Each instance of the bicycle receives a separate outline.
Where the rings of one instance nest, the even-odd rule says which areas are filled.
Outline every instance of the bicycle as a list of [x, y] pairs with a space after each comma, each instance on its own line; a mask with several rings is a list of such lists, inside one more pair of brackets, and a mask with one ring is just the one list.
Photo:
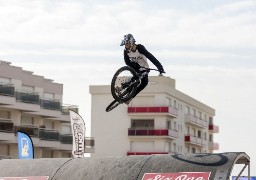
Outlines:
[[[119, 105], [123, 103], [125, 103], [131, 101], [133, 97], [136, 92], [137, 88], [140, 84], [142, 78], [146, 75], [152, 70], [156, 71], [160, 71], [158, 69], [144, 68], [146, 69], [142, 73], [138, 73], [132, 68], [128, 66], [124, 66], [117, 70], [112, 79], [111, 84], [111, 92], [114, 99], [114, 101], [109, 104], [106, 109], [106, 113], [112, 110]], [[159, 75], [162, 76], [161, 72]]]

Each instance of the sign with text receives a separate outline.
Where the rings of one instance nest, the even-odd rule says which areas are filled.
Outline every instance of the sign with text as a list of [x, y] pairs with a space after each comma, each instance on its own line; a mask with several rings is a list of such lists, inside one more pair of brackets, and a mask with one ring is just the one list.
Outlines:
[[49, 177], [47, 176], [33, 176], [29, 177], [0, 177], [0, 180], [48, 180]]
[[143, 180], [209, 180], [210, 174], [210, 172], [179, 172], [177, 173], [145, 173], [142, 179]]

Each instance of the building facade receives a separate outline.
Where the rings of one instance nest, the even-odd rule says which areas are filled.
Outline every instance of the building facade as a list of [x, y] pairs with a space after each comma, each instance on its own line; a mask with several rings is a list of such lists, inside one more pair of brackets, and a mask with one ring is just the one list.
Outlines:
[[69, 109], [78, 110], [77, 106], [71, 105], [63, 105], [62, 101], [63, 93], [63, 84], [54, 83], [53, 80], [47, 79], [42, 76], [34, 75], [33, 72], [24, 70], [20, 67], [12, 66], [10, 62], [0, 61], [0, 158], [18, 158], [17, 136], [17, 132], [20, 131], [26, 132], [32, 139], [34, 147], [34, 154], [35, 158], [46, 158], [71, 157], [72, 143], [71, 126], [70, 124]]
[[213, 119], [215, 115], [215, 110], [203, 103], [179, 91], [175, 87], [175, 80], [168, 77], [160, 76], [149, 77], [149, 85], [133, 99], [128, 106], [124, 104], [120, 105], [110, 112], [105, 111], [108, 104], [113, 101], [109, 86], [100, 85], [98, 86], [90, 86], [90, 91], [92, 99], [91, 112], [91, 133], [95, 140], [95, 150], [92, 156], [115, 156], [138, 155], [184, 153], [211, 153], [215, 150], [219, 150], [219, 144], [214, 141], [214, 134], [219, 132], [219, 127], [214, 124]]

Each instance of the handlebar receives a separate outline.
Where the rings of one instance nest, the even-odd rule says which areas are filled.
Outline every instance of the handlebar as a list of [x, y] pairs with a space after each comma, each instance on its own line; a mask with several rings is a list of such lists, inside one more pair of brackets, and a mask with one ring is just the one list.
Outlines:
[[161, 72], [157, 69], [147, 68], [145, 68], [148, 72], [152, 70], [157, 71], [159, 72], [159, 76], [163, 76], [163, 73], [167, 73], [164, 71], [165, 72]]

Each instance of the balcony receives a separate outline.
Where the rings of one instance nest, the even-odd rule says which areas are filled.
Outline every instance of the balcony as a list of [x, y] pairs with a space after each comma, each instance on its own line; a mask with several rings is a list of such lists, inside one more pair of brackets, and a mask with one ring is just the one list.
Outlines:
[[128, 136], [157, 136], [158, 138], [158, 136], [162, 137], [160, 136], [165, 136], [165, 137], [167, 136], [174, 139], [178, 138], [178, 132], [177, 130], [163, 129], [138, 129], [130, 128], [132, 129], [128, 129]]
[[37, 126], [29, 125], [23, 125], [21, 126], [14, 126], [14, 132], [16, 135], [18, 131], [20, 131], [24, 132], [30, 136], [33, 137], [38, 137], [38, 128]]
[[200, 138], [193, 136], [189, 135], [185, 135], [185, 142], [191, 144], [201, 146], [207, 146], [207, 140], [204, 140]]
[[128, 129], [128, 136], [168, 136], [168, 129]]
[[13, 133], [14, 128], [14, 124], [11, 120], [7, 119], [0, 118], [0, 132]]
[[190, 114], [186, 114], [185, 117], [185, 122], [202, 128], [207, 128], [208, 123], [204, 120], [198, 118]]
[[159, 154], [169, 154], [169, 152], [127, 152], [127, 156], [134, 155], [146, 155]]
[[39, 95], [37, 93], [31, 92], [16, 92], [16, 100], [19, 101], [26, 103], [37, 104], [39, 104]]
[[73, 142], [73, 138], [72, 134], [60, 134], [60, 142], [63, 144], [72, 144]]
[[14, 94], [14, 87], [12, 85], [0, 83], [0, 95], [7, 96], [12, 96], [13, 98]]
[[3, 159], [11, 159], [11, 157], [7, 155], [1, 155], [0, 153], [0, 160]]
[[39, 134], [38, 135], [39, 139], [51, 141], [59, 141], [60, 139], [60, 134], [57, 130], [51, 129], [49, 129], [39, 128], [39, 132], [38, 130]]
[[85, 137], [85, 153], [94, 153], [95, 149], [94, 148], [95, 140], [91, 137]]
[[53, 100], [49, 100], [41, 99], [40, 102], [42, 108], [46, 109], [55, 110], [59, 110], [61, 109], [61, 105], [59, 101]]
[[156, 114], [167, 115], [174, 117], [177, 117], [178, 116], [178, 112], [177, 109], [176, 109], [172, 107], [166, 106], [160, 106], [158, 107], [128, 107], [128, 114], [133, 115], [131, 114], [136, 114], [136, 115], [140, 114], [145, 115], [145, 114], [149, 115], [154, 114], [152, 115]]
[[218, 126], [211, 124], [209, 126], [209, 131], [213, 132], [214, 133], [219, 133], [219, 126]]
[[219, 143], [209, 142], [208, 146], [209, 148], [209, 150], [219, 150]]

